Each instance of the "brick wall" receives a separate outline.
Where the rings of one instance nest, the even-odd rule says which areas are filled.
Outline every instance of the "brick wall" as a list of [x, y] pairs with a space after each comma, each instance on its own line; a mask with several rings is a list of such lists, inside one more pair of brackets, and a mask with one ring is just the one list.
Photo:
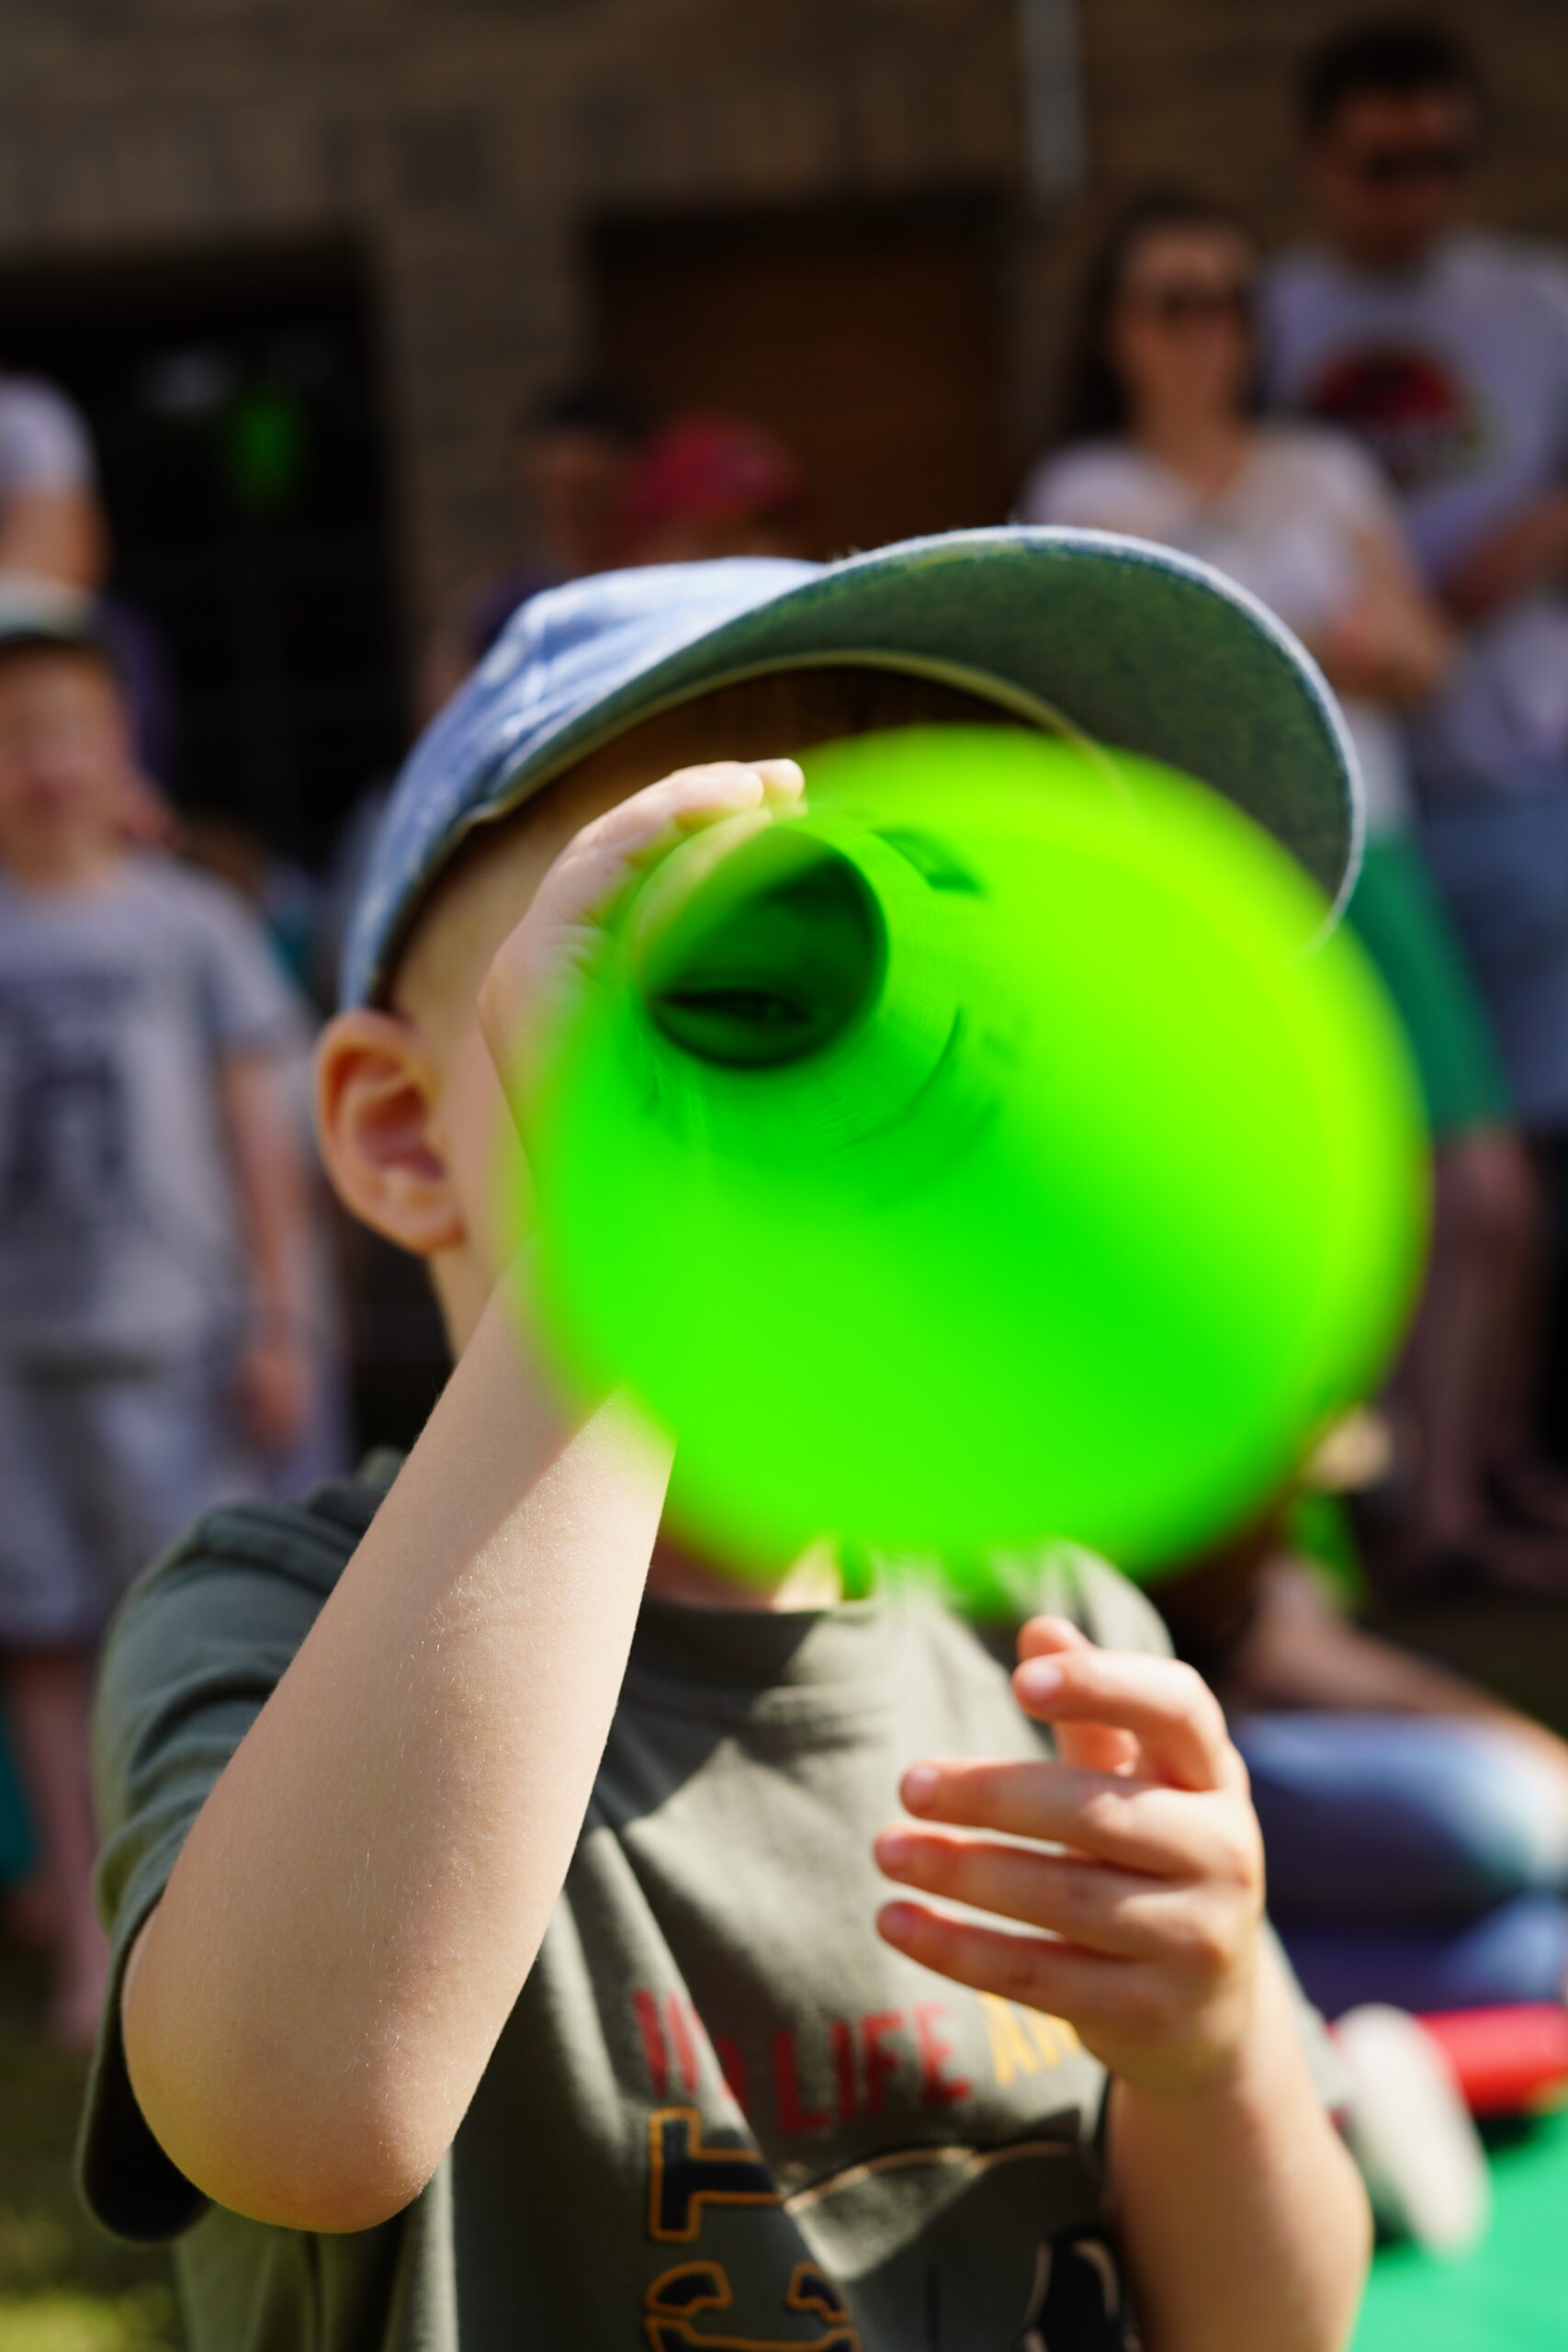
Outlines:
[[[8, 0], [0, 113], [0, 264], [354, 233], [370, 253], [382, 303], [408, 604], [414, 621], [496, 555], [507, 524], [497, 485], [504, 424], [521, 398], [573, 365], [586, 323], [581, 232], [600, 210], [887, 192], [952, 185], [1018, 186], [1021, 160], [1014, 0]], [[1315, 29], [1345, 13], [1318, 0], [1079, 0], [1090, 160], [1096, 188], [1194, 175], [1249, 207], [1270, 234], [1287, 226], [1293, 197], [1282, 87], [1289, 60]], [[1568, 234], [1562, 127], [1568, 76], [1568, 12], [1560, 0], [1493, 0], [1481, 30], [1499, 89], [1499, 136], [1486, 195], [1500, 218]], [[1059, 305], [1085, 216], [1083, 207], [1020, 234], [1016, 284], [1018, 439], [1024, 444], [1044, 388]]]
[[1017, 142], [1010, 0], [8, 0], [0, 114], [0, 263], [355, 233], [369, 248], [383, 309], [408, 600], [414, 620], [497, 553], [508, 519], [497, 488], [505, 423], [523, 397], [572, 366], [584, 323], [579, 233], [603, 208], [768, 200], [1010, 178]]
[[[1389, 14], [1392, 0], [1348, 7], [1345, 0], [1081, 0], [1082, 47], [1091, 130], [1091, 162], [1097, 180], [1122, 187], [1146, 179], [1194, 178], [1247, 208], [1269, 235], [1286, 233], [1296, 222], [1296, 195], [1290, 88], [1294, 62], [1321, 36], [1371, 14]], [[1481, 196], [1494, 218], [1535, 232], [1568, 237], [1568, 12], [1558, 0], [1492, 0], [1483, 12], [1453, 2], [1448, 19], [1473, 43], [1493, 85], [1496, 123]]]

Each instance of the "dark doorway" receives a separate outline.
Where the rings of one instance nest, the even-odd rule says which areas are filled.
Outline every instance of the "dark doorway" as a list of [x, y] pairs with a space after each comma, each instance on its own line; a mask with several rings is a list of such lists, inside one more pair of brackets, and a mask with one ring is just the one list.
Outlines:
[[690, 408], [735, 412], [773, 427], [805, 463], [815, 487], [810, 552], [828, 555], [918, 533], [993, 522], [1005, 514], [1008, 488], [1003, 441], [998, 292], [1001, 206], [987, 196], [903, 202], [604, 220], [592, 238], [599, 366], [607, 379], [636, 392], [658, 413]]
[[374, 315], [366, 270], [354, 250], [333, 247], [74, 265], [0, 273], [0, 364], [56, 380], [84, 410], [96, 443], [114, 544], [112, 592], [149, 623], [172, 671], [174, 725], [164, 779], [179, 799], [241, 822], [283, 855], [318, 864], [360, 789], [398, 757], [405, 729]]

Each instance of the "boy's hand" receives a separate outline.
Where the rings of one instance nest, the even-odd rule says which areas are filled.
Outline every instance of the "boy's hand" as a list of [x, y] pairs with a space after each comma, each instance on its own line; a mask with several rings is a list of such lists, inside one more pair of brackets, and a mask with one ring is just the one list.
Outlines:
[[1097, 1650], [1066, 1622], [1043, 1617], [1023, 1628], [1013, 1689], [1026, 1713], [1058, 1727], [1055, 1760], [920, 1762], [906, 1774], [900, 1792], [909, 1812], [978, 1836], [901, 1824], [882, 1833], [875, 1857], [889, 1878], [1045, 1934], [1020, 1934], [945, 1916], [920, 1904], [893, 1903], [879, 1914], [879, 1932], [904, 1953], [957, 1981], [1066, 2018], [1111, 2073], [1159, 2098], [1208, 2088], [1242, 2055], [1251, 2019], [1263, 1884], [1261, 1841], [1241, 1759], [1228, 1739], [1218, 1702], [1189, 1667], [1163, 1657]]
[[682, 770], [637, 793], [582, 828], [546, 872], [525, 913], [498, 951], [479, 991], [479, 1024], [515, 1113], [524, 1108], [543, 1053], [581, 989], [603, 943], [604, 925], [637, 878], [683, 839], [722, 820], [752, 815], [759, 825], [799, 801], [805, 779], [794, 760], [779, 759], [750, 763], [723, 762]]

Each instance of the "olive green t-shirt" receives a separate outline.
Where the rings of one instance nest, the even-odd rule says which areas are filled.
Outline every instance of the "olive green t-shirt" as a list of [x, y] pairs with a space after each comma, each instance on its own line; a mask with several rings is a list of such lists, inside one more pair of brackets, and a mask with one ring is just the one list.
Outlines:
[[[928, 1752], [1028, 1757], [1049, 1746], [1010, 1695], [1008, 1628], [992, 1639], [943, 1610], [928, 1584], [891, 1578], [871, 1598], [818, 1613], [766, 1614], [644, 1604], [618, 1708], [570, 1871], [541, 1950], [448, 2154], [425, 2191], [395, 2220], [355, 2235], [312, 2235], [255, 2223], [209, 2204], [165, 2158], [139, 2117], [117, 2028], [118, 1972], [209, 1791], [304, 1639], [384, 1491], [390, 1466], [294, 1506], [247, 1505], [213, 1512], [136, 1588], [112, 1632], [99, 1700], [96, 1771], [106, 1840], [100, 1891], [118, 1964], [83, 2131], [82, 2182], [97, 2217], [122, 2235], [175, 2240], [195, 2352], [1107, 2352], [1133, 2342], [1096, 2143], [1106, 2077], [1066, 2024], [939, 1980], [878, 1940], [873, 1917], [888, 1890], [871, 1860], [872, 1837], [897, 1811], [901, 1770]], [[1062, 1611], [1110, 1646], [1165, 1648], [1160, 1623], [1141, 1596], [1101, 1564], [1064, 1550], [1031, 1569], [1029, 1602]]]

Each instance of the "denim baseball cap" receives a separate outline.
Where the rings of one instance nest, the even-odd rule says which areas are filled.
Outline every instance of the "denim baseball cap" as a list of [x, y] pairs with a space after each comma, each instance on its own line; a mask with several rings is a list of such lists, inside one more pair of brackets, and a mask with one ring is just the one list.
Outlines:
[[853, 664], [917, 673], [964, 690], [1011, 715], [1167, 762], [1220, 790], [1271, 831], [1339, 907], [1360, 854], [1360, 791], [1342, 723], [1319, 671], [1288, 630], [1255, 599], [1207, 566], [1163, 548], [1111, 534], [1014, 526], [919, 538], [825, 564], [772, 558], [739, 558], [629, 570], [581, 579], [535, 596], [518, 610], [482, 663], [421, 738], [400, 773], [370, 854], [346, 937], [341, 990], [345, 1004], [373, 1002], [384, 989], [407, 928], [454, 852], [476, 826], [513, 812], [569, 767], [644, 719], [723, 685], [792, 668]]

